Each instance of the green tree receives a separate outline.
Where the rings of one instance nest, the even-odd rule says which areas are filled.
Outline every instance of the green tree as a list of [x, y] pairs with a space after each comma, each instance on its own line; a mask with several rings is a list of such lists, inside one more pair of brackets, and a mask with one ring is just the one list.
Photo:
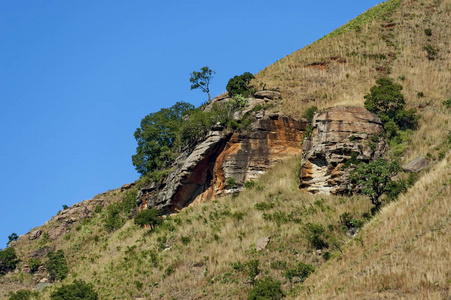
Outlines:
[[191, 72], [190, 82], [192, 83], [191, 88], [191, 90], [195, 89], [199, 89], [204, 92], [207, 93], [208, 97], [208, 102], [211, 99], [209, 87], [210, 82], [213, 77], [212, 75], [216, 73], [207, 66], [204, 67], [202, 67], [200, 72], [196, 71]]
[[134, 220], [135, 224], [136, 224], [142, 227], [148, 225], [152, 228], [151, 229], [155, 227], [156, 225], [160, 225], [163, 221], [160, 217], [161, 215], [161, 211], [154, 208], [152, 208], [144, 210], [136, 215]]
[[380, 197], [384, 194], [389, 192], [395, 186], [392, 178], [400, 172], [401, 168], [395, 160], [390, 162], [382, 158], [380, 158], [367, 164], [360, 164], [356, 170], [351, 175], [351, 179], [355, 181], [360, 186], [362, 193], [368, 196], [373, 204], [378, 208], [380, 207], [381, 203]]
[[14, 270], [19, 260], [17, 257], [16, 252], [14, 248], [9, 247], [0, 251], [0, 275], [2, 275], [6, 274], [6, 273]]
[[226, 89], [229, 93], [229, 97], [232, 97], [240, 94], [246, 97], [251, 93], [249, 86], [250, 81], [254, 78], [254, 75], [248, 72], [246, 72], [239, 76], [237, 75], [230, 79], [227, 84]]
[[50, 252], [47, 254], [48, 258], [48, 260], [45, 265], [46, 268], [52, 280], [61, 280], [67, 277], [69, 270], [65, 256], [63, 250], [59, 249], [61, 250], [59, 250], [55, 252]]
[[55, 291], [51, 293], [50, 298], [52, 300], [98, 300], [98, 295], [94, 288], [93, 284], [85, 282], [81, 280], [76, 280], [71, 284], [67, 285], [63, 285]]
[[174, 149], [177, 144], [177, 135], [180, 127], [183, 123], [183, 118], [193, 110], [194, 106], [185, 102], [179, 102], [167, 109], [162, 109], [155, 113], [151, 113], [142, 119], [140, 128], [136, 130], [134, 135], [138, 144], [136, 154], [132, 156], [133, 163], [137, 171], [143, 175], [148, 174], [151, 176], [156, 172], [166, 169], [173, 161], [176, 155]]
[[406, 104], [402, 91], [402, 85], [395, 83], [391, 78], [381, 78], [376, 81], [377, 85], [372, 87], [369, 94], [365, 95], [365, 108], [379, 116], [384, 124], [390, 121], [394, 121], [398, 128], [403, 130], [408, 129], [412, 129], [416, 127], [418, 118], [415, 114], [416, 113], [415, 109], [405, 110]]
[[19, 237], [16, 233], [12, 233], [12, 234], [8, 236], [8, 240], [9, 240], [7, 243], [8, 246], [11, 242], [16, 241], [20, 238]]

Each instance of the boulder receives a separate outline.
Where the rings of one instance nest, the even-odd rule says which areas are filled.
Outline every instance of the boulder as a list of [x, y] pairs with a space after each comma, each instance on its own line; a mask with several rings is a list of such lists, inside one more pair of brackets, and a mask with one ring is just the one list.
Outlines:
[[38, 238], [39, 238], [42, 233], [42, 230], [38, 229], [39, 230], [35, 230], [31, 232], [30, 233], [30, 234], [28, 238], [30, 240], [34, 240]]
[[300, 188], [311, 193], [338, 194], [346, 193], [353, 189], [349, 176], [353, 160], [368, 162], [381, 157], [388, 148], [383, 137], [383, 126], [379, 118], [374, 114], [361, 107], [334, 107], [315, 114], [312, 124], [313, 130], [309, 139], [304, 142], [304, 150], [300, 178]]
[[402, 166], [402, 169], [406, 172], [417, 173], [424, 169], [428, 167], [430, 163], [429, 159], [423, 156], [421, 156], [417, 158]]
[[281, 98], [281, 93], [277, 91], [265, 90], [261, 90], [263, 91], [257, 91], [253, 96], [258, 99], [262, 99], [277, 100]]
[[267, 247], [270, 241], [270, 236], [266, 237], [265, 237], [258, 240], [256, 244], [256, 251], [262, 251], [266, 250]]

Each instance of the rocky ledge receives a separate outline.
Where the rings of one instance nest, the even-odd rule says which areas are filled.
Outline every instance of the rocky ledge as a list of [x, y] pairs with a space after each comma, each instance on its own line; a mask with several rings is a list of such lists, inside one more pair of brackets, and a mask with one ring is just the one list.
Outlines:
[[315, 114], [312, 124], [313, 130], [310, 137], [304, 141], [302, 167], [300, 173], [300, 188], [311, 193], [339, 194], [347, 192], [353, 188], [349, 178], [350, 166], [354, 160], [366, 162], [372, 161], [383, 155], [388, 148], [383, 137], [383, 127], [379, 118], [374, 114], [361, 107], [334, 107]]

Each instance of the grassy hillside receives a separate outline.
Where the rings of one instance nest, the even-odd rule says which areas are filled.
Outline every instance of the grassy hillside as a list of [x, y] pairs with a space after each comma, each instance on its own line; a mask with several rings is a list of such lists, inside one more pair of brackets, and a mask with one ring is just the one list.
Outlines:
[[[299, 156], [282, 162], [239, 195], [188, 207], [180, 213], [166, 218], [163, 224], [151, 230], [134, 225], [129, 206], [140, 184], [128, 191], [113, 190], [97, 196], [107, 207], [97, 210], [90, 218], [71, 223], [64, 234], [56, 240], [47, 239], [45, 234], [36, 240], [20, 239], [14, 247], [21, 261], [18, 270], [28, 263], [32, 255], [60, 249], [64, 251], [70, 271], [67, 278], [41, 291], [39, 297], [46, 300], [59, 286], [81, 279], [92, 283], [102, 299], [245, 299], [256, 281], [269, 276], [279, 281], [287, 299], [446, 299], [451, 297], [450, 238], [451, 133], [451, 109], [441, 103], [451, 97], [451, 0], [391, 0], [377, 6], [318, 41], [280, 60], [257, 74], [254, 84], [279, 89], [284, 97], [283, 105], [274, 109], [299, 118], [308, 107], [324, 108], [339, 105], [363, 106], [364, 98], [379, 77], [389, 76], [402, 85], [408, 106], [416, 108], [420, 117], [418, 130], [404, 134], [402, 141], [392, 145], [402, 163], [422, 155], [432, 160], [431, 168], [421, 173], [417, 183], [394, 202], [389, 203], [374, 217], [370, 217], [371, 203], [365, 196], [344, 197], [305, 194], [298, 189]], [[7, 299], [10, 291], [35, 288], [35, 275], [17, 271], [0, 277], [0, 299]], [[305, 264], [316, 269], [305, 281], [297, 271]], [[271, 240], [264, 251], [256, 251], [257, 240], [269, 236]], [[59, 225], [55, 219], [40, 227], [45, 233]], [[121, 213], [115, 215], [113, 208], [123, 209]], [[43, 254], [41, 264], [47, 260]]]

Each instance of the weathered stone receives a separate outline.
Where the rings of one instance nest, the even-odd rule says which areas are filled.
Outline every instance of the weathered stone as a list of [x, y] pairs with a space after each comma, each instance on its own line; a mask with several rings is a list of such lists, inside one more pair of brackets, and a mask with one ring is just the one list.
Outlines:
[[381, 157], [387, 148], [385, 140], [382, 136], [383, 128], [381, 121], [376, 115], [360, 107], [335, 107], [325, 111], [315, 114], [312, 125], [313, 131], [309, 140], [304, 143], [304, 151], [300, 179], [300, 188], [311, 193], [339, 194], [344, 193], [353, 188], [349, 179], [350, 168], [344, 168], [346, 163], [350, 164], [354, 160], [368, 162]]
[[[255, 121], [252, 125], [252, 129], [242, 133], [235, 132], [215, 131], [211, 133], [193, 149], [189, 149], [177, 158], [173, 166], [174, 171], [169, 174], [167, 180], [161, 187], [155, 186], [141, 190], [138, 197], [138, 203], [141, 209], [152, 207], [172, 212], [177, 211], [192, 203], [211, 199], [215, 197], [234, 193], [242, 189], [246, 181], [255, 179], [281, 159], [293, 155], [303, 153], [301, 144], [306, 126], [306, 122], [274, 114], [267, 118], [263, 118]], [[230, 176], [237, 183], [233, 186], [229, 186], [225, 183]]]
[[270, 236], [266, 237], [265, 237], [258, 240], [256, 244], [256, 251], [262, 251], [266, 250], [267, 247], [270, 241]]
[[125, 184], [121, 186], [120, 190], [123, 191], [130, 189], [135, 186], [135, 183], [127, 183], [129, 184]]
[[258, 99], [263, 99], [276, 100], [281, 98], [281, 93], [277, 91], [265, 90], [261, 90], [263, 91], [257, 91], [253, 96]]
[[422, 156], [421, 156], [402, 166], [403, 170], [406, 172], [408, 172], [417, 173], [426, 168], [429, 166], [430, 162], [426, 157]]
[[42, 230], [38, 229], [39, 230], [35, 230], [31, 232], [30, 233], [30, 234], [28, 238], [30, 240], [34, 240], [38, 238], [39, 238], [42, 233]]
[[58, 226], [49, 230], [49, 238], [50, 240], [54, 240], [61, 236], [65, 232], [66, 226], [65, 224]]

